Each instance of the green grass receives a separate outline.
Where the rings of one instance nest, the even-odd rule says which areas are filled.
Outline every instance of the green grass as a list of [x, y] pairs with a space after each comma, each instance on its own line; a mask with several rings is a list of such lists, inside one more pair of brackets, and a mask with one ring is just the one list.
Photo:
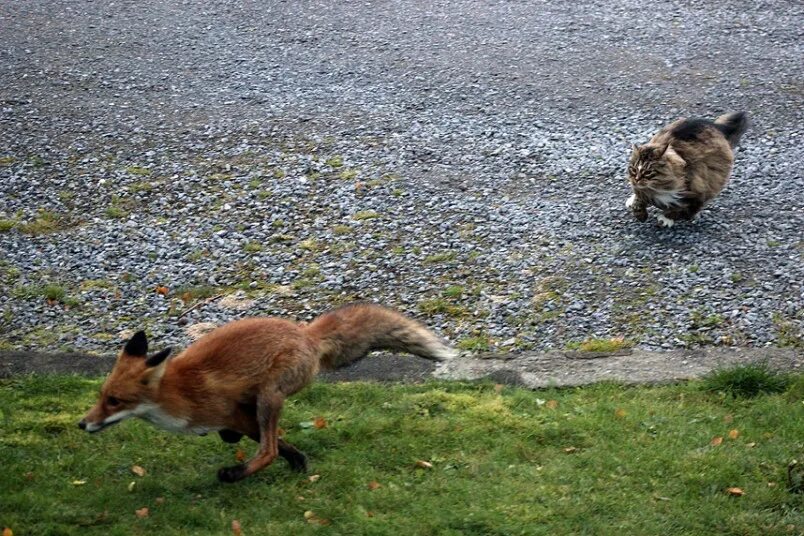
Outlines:
[[457, 256], [457, 252], [453, 251], [446, 251], [439, 253], [435, 254], [425, 257], [424, 262], [426, 264], [431, 264], [445, 262], [454, 260]]
[[614, 337], [616, 338], [605, 339], [593, 338], [587, 339], [581, 342], [574, 342], [567, 344], [567, 349], [574, 350], [578, 350], [584, 352], [614, 352], [632, 347], [634, 342], [622, 337]]
[[63, 228], [63, 222], [61, 217], [57, 214], [51, 211], [40, 209], [36, 218], [27, 222], [21, 224], [17, 224], [17, 227], [22, 233], [30, 235], [39, 235], [57, 231]]
[[764, 394], [779, 393], [784, 391], [792, 380], [788, 375], [779, 373], [771, 369], [766, 364], [760, 363], [716, 370], [704, 378], [704, 389], [714, 392], [719, 392], [736, 397], [754, 397]]
[[491, 346], [491, 341], [487, 336], [481, 335], [465, 338], [458, 341], [456, 346], [460, 349], [472, 352], [485, 352], [490, 350]]
[[14, 228], [17, 224], [17, 220], [5, 219], [0, 219], [0, 232], [7, 232]]
[[112, 219], [123, 219], [128, 216], [128, 212], [122, 208], [116, 205], [111, 205], [106, 208], [105, 213], [106, 217]]
[[443, 314], [453, 317], [461, 317], [468, 313], [465, 307], [451, 303], [443, 298], [433, 298], [431, 299], [422, 300], [418, 305], [419, 310], [426, 315]]
[[[0, 522], [18, 534], [231, 534], [231, 520], [238, 519], [245, 534], [413, 534], [417, 535], [692, 534], [745, 535], [798, 534], [804, 527], [804, 495], [786, 491], [786, 465], [804, 449], [804, 406], [801, 399], [804, 378], [799, 375], [787, 391], [751, 399], [725, 398], [705, 391], [700, 383], [660, 387], [626, 388], [608, 384], [576, 389], [533, 391], [482, 384], [434, 383], [411, 386], [358, 384], [317, 384], [287, 402], [280, 424], [287, 439], [308, 454], [314, 482], [289, 470], [283, 460], [241, 483], [226, 486], [215, 481], [216, 468], [234, 463], [237, 449], [253, 452], [253, 442], [226, 445], [213, 435], [202, 437], [170, 435], [142, 422], [125, 422], [91, 437], [74, 426], [93, 402], [100, 382], [74, 377], [34, 377], [0, 380], [2, 491]], [[324, 527], [304, 520], [307, 511], [330, 523]], [[728, 496], [725, 489], [738, 486], [746, 493], [741, 497]], [[323, 429], [308, 426], [319, 415], [328, 421]], [[134, 510], [149, 507], [151, 515], [140, 520]], [[433, 469], [416, 469], [416, 460], [430, 461]], [[143, 478], [131, 473], [133, 464], [145, 468]], [[719, 446], [711, 446], [713, 436], [725, 438]]]
[[372, 210], [365, 210], [363, 211], [359, 211], [355, 213], [352, 217], [353, 219], [358, 221], [377, 218], [380, 216], [376, 211]]
[[259, 252], [263, 250], [263, 246], [260, 242], [254, 241], [249, 241], [243, 245], [243, 251], [250, 253], [255, 253]]

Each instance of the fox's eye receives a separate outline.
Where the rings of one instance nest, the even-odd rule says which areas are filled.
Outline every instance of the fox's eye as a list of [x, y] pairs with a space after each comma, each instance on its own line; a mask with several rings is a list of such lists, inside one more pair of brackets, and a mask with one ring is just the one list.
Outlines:
[[107, 405], [112, 406], [116, 406], [120, 404], [120, 400], [113, 396], [108, 396], [106, 400], [107, 401]]

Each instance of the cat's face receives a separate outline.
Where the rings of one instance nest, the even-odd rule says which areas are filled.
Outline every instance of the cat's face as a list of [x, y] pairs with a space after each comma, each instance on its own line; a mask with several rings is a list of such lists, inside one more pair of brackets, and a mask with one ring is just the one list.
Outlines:
[[674, 156], [678, 159], [673, 150], [672, 156], [668, 154], [672, 149], [667, 146], [659, 146], [646, 144], [641, 146], [634, 145], [628, 167], [628, 178], [633, 187], [639, 189], [664, 190], [674, 189], [679, 179]]

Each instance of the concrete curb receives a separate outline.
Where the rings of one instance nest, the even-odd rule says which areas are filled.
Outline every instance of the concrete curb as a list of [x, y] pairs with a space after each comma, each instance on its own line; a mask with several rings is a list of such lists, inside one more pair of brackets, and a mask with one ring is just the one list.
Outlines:
[[[460, 357], [447, 362], [435, 363], [417, 357], [382, 354], [370, 357], [343, 369], [321, 373], [321, 379], [325, 381], [386, 381], [416, 383], [432, 378], [448, 380], [472, 380], [487, 379], [495, 382], [532, 388], [575, 386], [607, 381], [629, 384], [648, 384], [681, 381], [699, 377], [717, 368], [763, 362], [775, 369], [789, 371], [804, 371], [804, 351], [793, 349], [769, 348], [707, 348], [703, 349], [656, 352], [637, 350], [613, 353], [551, 352], [529, 352], [517, 354], [488, 354]], [[114, 358], [80, 353], [66, 354], [51, 354], [27, 352], [0, 352], [0, 379], [18, 375], [55, 373], [94, 376], [105, 374], [113, 366]]]

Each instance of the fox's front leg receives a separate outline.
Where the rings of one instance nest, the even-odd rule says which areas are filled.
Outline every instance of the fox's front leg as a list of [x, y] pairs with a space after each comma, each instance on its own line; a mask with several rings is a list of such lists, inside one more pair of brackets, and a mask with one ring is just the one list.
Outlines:
[[223, 482], [234, 482], [245, 478], [271, 464], [279, 453], [278, 422], [283, 403], [283, 397], [277, 393], [260, 394], [257, 399], [257, 422], [260, 432], [260, 451], [246, 463], [223, 468], [218, 471], [218, 479]]
[[635, 193], [633, 193], [626, 201], [625, 206], [630, 209], [637, 220], [642, 222], [646, 221], [648, 216], [647, 209], [647, 201]]

